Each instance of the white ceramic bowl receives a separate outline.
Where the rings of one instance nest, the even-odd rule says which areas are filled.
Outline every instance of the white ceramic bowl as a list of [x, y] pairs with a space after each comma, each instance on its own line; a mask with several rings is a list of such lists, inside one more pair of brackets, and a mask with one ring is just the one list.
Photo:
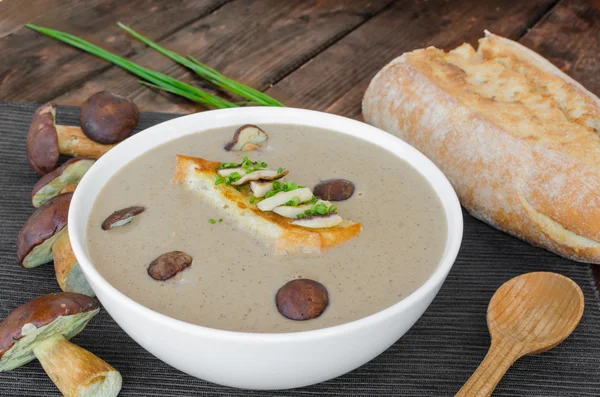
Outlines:
[[[436, 295], [452, 266], [460, 246], [463, 228], [461, 209], [456, 195], [449, 182], [438, 168], [421, 153], [396, 137], [363, 123], [335, 115], [312, 111], [288, 108], [263, 108], [251, 107], [203, 112], [182, 117], [154, 126], [124, 141], [95, 163], [81, 181], [71, 201], [68, 226], [73, 250], [87, 279], [104, 307], [117, 323], [140, 345], [166, 363], [193, 376], [223, 385], [252, 389], [280, 389], [300, 387], [328, 380], [353, 370], [377, 356], [399, 339], [422, 315]], [[360, 138], [385, 148], [414, 166], [431, 184], [442, 201], [448, 227], [446, 244], [443, 257], [433, 274], [419, 289], [396, 304], [378, 313], [346, 324], [317, 330], [295, 333], [267, 334], [223, 331], [182, 322], [151, 310], [125, 296], [106, 281], [97, 271], [87, 254], [85, 234], [87, 221], [93, 202], [105, 183], [124, 165], [145, 152], [168, 141], [190, 134], [221, 127], [235, 127], [247, 123], [261, 125], [272, 123], [293, 124], [325, 128]]]

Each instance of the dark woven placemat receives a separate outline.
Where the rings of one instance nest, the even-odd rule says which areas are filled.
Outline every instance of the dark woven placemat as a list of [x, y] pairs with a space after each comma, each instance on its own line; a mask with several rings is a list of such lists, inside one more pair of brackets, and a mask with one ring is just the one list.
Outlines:
[[[600, 308], [589, 266], [572, 262], [531, 246], [496, 230], [465, 214], [465, 229], [463, 245], [455, 265], [442, 289], [426, 313], [402, 339], [373, 361], [347, 375], [315, 386], [283, 392], [251, 392], [222, 387], [190, 377], [166, 365], [145, 351], [124, 333], [104, 311], [98, 315], [74, 341], [107, 361], [121, 372], [124, 382], [121, 396], [239, 396], [290, 395], [333, 396], [451, 396], [457, 391], [483, 358], [490, 342], [486, 324], [486, 308], [493, 293], [502, 283], [519, 274], [532, 271], [554, 271], [572, 278], [583, 290], [586, 300], [586, 308], [581, 323], [569, 339], [552, 351], [519, 360], [498, 386], [494, 396], [600, 396]], [[18, 232], [32, 211], [29, 195], [37, 176], [28, 165], [25, 154], [25, 136], [36, 105], [0, 102], [0, 318], [4, 318], [14, 307], [42, 294], [58, 291], [51, 264], [32, 269], [20, 268], [15, 258], [15, 243]], [[13, 371], [0, 374], [0, 396], [48, 396], [60, 394], [36, 361]], [[138, 129], [142, 129], [177, 116], [167, 114], [142, 113]], [[57, 111], [60, 124], [78, 124], [79, 108], [62, 107]]]

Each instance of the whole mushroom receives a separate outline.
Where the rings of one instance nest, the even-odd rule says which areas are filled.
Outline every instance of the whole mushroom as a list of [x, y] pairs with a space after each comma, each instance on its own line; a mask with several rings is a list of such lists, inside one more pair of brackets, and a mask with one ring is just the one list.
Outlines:
[[32, 203], [34, 207], [38, 207], [47, 201], [56, 196], [67, 191], [74, 191], [74, 186], [76, 186], [95, 161], [90, 159], [76, 158], [72, 158], [56, 169], [40, 178], [33, 188], [31, 194]]
[[68, 212], [70, 203], [73, 193], [65, 193], [52, 198], [36, 209], [26, 222], [19, 233], [17, 241], [17, 259], [22, 266], [28, 268], [35, 267], [49, 262], [53, 260], [52, 247], [54, 243], [66, 227], [68, 218]]
[[102, 91], [94, 94], [84, 102], [81, 108], [80, 118], [81, 128], [87, 137], [96, 142], [103, 144], [114, 144], [120, 142], [129, 137], [131, 133], [137, 124], [139, 117], [139, 112], [137, 106], [130, 100], [124, 97], [106, 91]]
[[0, 324], [0, 372], [15, 369], [37, 358], [47, 374], [64, 396], [71, 397], [110, 397], [117, 396], [122, 386], [122, 377], [118, 371], [94, 354], [68, 341], [83, 330], [87, 324], [100, 310], [98, 303], [94, 298], [81, 294], [62, 292], [42, 296], [20, 306], [11, 312]]

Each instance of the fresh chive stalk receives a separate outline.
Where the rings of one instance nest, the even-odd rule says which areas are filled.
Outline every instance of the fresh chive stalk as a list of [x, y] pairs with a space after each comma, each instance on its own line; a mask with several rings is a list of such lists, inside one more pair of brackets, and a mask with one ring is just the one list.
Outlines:
[[178, 63], [192, 70], [201, 77], [207, 80], [214, 85], [229, 91], [242, 97], [258, 105], [284, 107], [282, 103], [260, 91], [242, 84], [221, 74], [214, 69], [209, 67], [190, 55], [187, 58], [180, 55], [163, 47], [123, 24], [118, 21], [117, 25], [142, 42]]
[[64, 32], [27, 23], [27, 27], [85, 51], [104, 59], [140, 77], [150, 83], [149, 85], [187, 98], [193, 101], [217, 108], [229, 108], [238, 107], [238, 105], [199, 89], [193, 86], [175, 79], [167, 75], [141, 66], [124, 58], [114, 54], [80, 38]]

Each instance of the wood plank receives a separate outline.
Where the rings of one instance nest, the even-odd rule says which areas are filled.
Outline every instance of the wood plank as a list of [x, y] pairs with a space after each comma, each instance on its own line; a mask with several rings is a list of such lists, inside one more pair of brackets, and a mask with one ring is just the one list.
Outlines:
[[532, 29], [520, 40], [521, 43], [541, 54], [592, 92], [600, 97], [600, 0], [563, 0]]
[[68, 2], [62, 2], [58, 0], [28, 0], [27, 7], [23, 7], [23, 0], [0, 0], [0, 39], [13, 32], [27, 23], [31, 23], [39, 17], [60, 6]]
[[[115, 23], [119, 21], [143, 28], [150, 37], [159, 40], [192, 21], [202, 17], [216, 9], [229, 0], [209, 0], [205, 1], [185, 0], [177, 2], [177, 6], [161, 0], [134, 0], [130, 1], [112, 0], [70, 0], [67, 4], [39, 17], [35, 22], [40, 25], [55, 28], [75, 34], [87, 40], [91, 40], [117, 53], [133, 55], [144, 48], [144, 46], [125, 38]], [[0, 98], [7, 100], [44, 102], [65, 92], [73, 85], [77, 85], [110, 67], [106, 62], [23, 27], [0, 40]]]
[[485, 29], [510, 38], [518, 38], [534, 21], [538, 20], [555, 1], [549, 0], [535, 0], [524, 2], [509, 2], [502, 0], [479, 2], [448, 2], [440, 0], [424, 1], [398, 1], [394, 6], [372, 19], [268, 90], [268, 94], [281, 98], [287, 105], [330, 112], [356, 118], [361, 118], [361, 101], [368, 84], [377, 71], [393, 59], [404, 52], [428, 46], [434, 46], [449, 49], [467, 41], [474, 45]]
[[[162, 42], [163, 46], [183, 54], [191, 54], [230, 77], [257, 88], [264, 89], [272, 82], [287, 74], [382, 9], [391, 0], [375, 0], [368, 2], [357, 0], [340, 2], [330, 1], [316, 1], [244, 0], [227, 4], [211, 15], [186, 27]], [[115, 68], [88, 81], [81, 87], [55, 100], [55, 102], [65, 104], [79, 104], [92, 93], [102, 89], [107, 89], [132, 98], [144, 110], [183, 112], [202, 110], [201, 106], [168, 94], [160, 93], [139, 84], [138, 79], [119, 69]], [[131, 59], [141, 64], [163, 72], [180, 79], [199, 82], [190, 72], [149, 48]], [[146, 35], [149, 28], [132, 23], [131, 27]], [[136, 42], [124, 33], [119, 36], [119, 40]]]

